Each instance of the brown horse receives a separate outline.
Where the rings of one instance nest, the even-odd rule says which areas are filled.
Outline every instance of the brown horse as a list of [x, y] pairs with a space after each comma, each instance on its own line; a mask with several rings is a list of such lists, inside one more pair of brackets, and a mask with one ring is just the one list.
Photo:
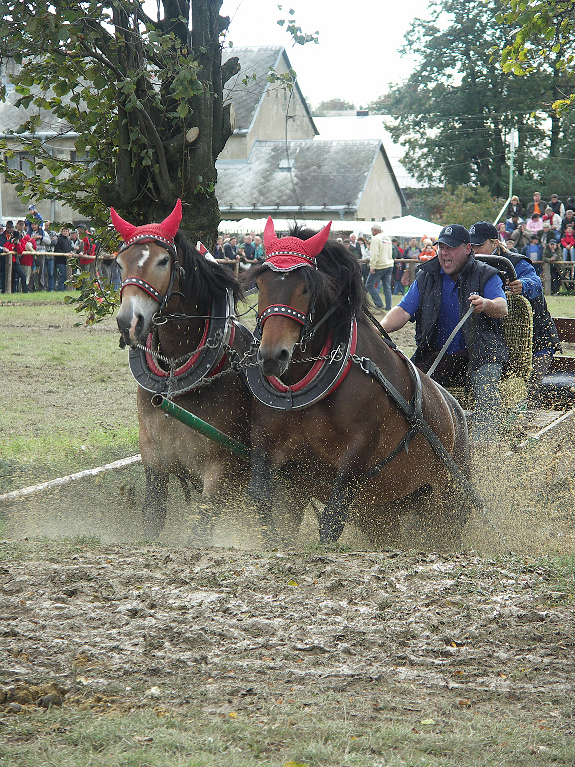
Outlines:
[[163, 223], [136, 227], [124, 221], [112, 209], [112, 221], [126, 243], [116, 257], [122, 278], [121, 305], [116, 318], [123, 345], [130, 346], [130, 367], [139, 385], [137, 394], [140, 446], [146, 481], [143, 521], [145, 534], [156, 536], [164, 525], [169, 474], [176, 475], [187, 489], [186, 478], [190, 478], [202, 493], [198, 523], [194, 532], [209, 541], [215, 505], [231, 493], [236, 493], [248, 476], [249, 463], [151, 405], [153, 394], [163, 393], [179, 405], [239, 442], [249, 445], [251, 398], [244, 379], [232, 369], [231, 362], [240, 360], [249, 348], [252, 334], [235, 321], [234, 308], [241, 291], [232, 271], [201, 256], [177, 230], [181, 219], [180, 201], [172, 213]]
[[467, 424], [461, 407], [447, 392], [413, 366], [366, 316], [365, 293], [358, 261], [345, 247], [327, 239], [329, 227], [317, 235], [295, 229], [292, 237], [277, 239], [270, 218], [265, 233], [267, 261], [250, 274], [259, 287], [259, 319], [255, 337], [261, 339], [258, 354], [259, 367], [248, 370], [248, 382], [256, 398], [252, 414], [252, 492], [265, 513], [270, 514], [273, 492], [273, 472], [283, 468], [304, 491], [326, 504], [318, 522], [321, 542], [337, 542], [348, 518], [367, 534], [375, 546], [399, 541], [401, 512], [417, 510], [426, 537], [433, 536], [435, 546], [455, 546], [473, 501], [477, 500], [470, 485], [470, 463]]

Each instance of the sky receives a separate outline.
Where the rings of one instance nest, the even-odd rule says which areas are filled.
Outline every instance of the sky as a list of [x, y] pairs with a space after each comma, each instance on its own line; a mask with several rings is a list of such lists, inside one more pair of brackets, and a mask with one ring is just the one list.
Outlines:
[[[402, 4], [396, 0], [295, 0], [279, 0], [282, 11], [274, 0], [224, 0], [220, 14], [232, 17], [227, 39], [237, 46], [284, 45], [292, 66], [296, 71], [302, 92], [312, 106], [334, 97], [342, 98], [358, 107], [364, 106], [386, 92], [390, 84], [400, 82], [411, 73], [409, 58], [400, 57], [397, 51], [403, 44], [403, 37], [413, 19], [417, 17], [425, 18], [428, 0], [410, 0], [406, 5], [407, 13], [401, 13]], [[276, 21], [282, 17], [295, 19], [304, 32], [319, 32], [319, 44], [292, 45], [292, 39]], [[296, 13], [289, 17], [290, 8]]]

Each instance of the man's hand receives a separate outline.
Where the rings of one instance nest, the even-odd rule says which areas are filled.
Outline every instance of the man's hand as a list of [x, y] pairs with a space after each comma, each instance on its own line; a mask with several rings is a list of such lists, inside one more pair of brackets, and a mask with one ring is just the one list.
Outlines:
[[505, 299], [500, 297], [493, 299], [487, 299], [477, 294], [471, 294], [469, 297], [470, 304], [474, 307], [474, 315], [483, 312], [488, 316], [495, 319], [499, 319], [507, 315], [508, 311], [507, 303]]
[[508, 281], [508, 287], [510, 291], [513, 295], [521, 295], [522, 293], [523, 286], [520, 280], [518, 279], [512, 281]]
[[370, 271], [371, 274], [375, 274], [375, 268], [371, 268]]

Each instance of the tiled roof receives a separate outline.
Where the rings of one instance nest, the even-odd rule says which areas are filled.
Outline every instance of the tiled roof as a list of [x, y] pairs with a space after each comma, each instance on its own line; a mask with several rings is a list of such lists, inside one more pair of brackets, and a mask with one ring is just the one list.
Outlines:
[[269, 141], [256, 141], [248, 161], [221, 161], [217, 162], [218, 176], [216, 194], [221, 209], [284, 206], [305, 207], [309, 206], [346, 207], [357, 209], [370, 172], [378, 152], [383, 150], [381, 141], [376, 139], [360, 141], [325, 141], [317, 139], [313, 140]]
[[[261, 99], [269, 83], [267, 78], [270, 69], [277, 67], [283, 48], [279, 46], [265, 46], [261, 47], [235, 47], [222, 50], [222, 63], [237, 55], [241, 66], [240, 72], [228, 80], [224, 87], [224, 99], [227, 100], [231, 97], [234, 107], [236, 120], [235, 125], [236, 130], [245, 130], [249, 129]], [[246, 85], [241, 81], [247, 80]]]

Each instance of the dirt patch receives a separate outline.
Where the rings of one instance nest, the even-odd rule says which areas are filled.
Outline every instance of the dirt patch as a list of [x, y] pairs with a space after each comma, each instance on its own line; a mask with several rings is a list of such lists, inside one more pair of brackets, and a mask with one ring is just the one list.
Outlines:
[[[573, 575], [555, 565], [522, 557], [490, 561], [473, 554], [449, 556], [398, 552], [250, 552], [193, 548], [17, 544], [5, 542], [0, 547], [4, 564], [0, 574], [1, 643], [4, 650], [0, 664], [0, 723], [12, 726], [16, 717], [33, 716], [41, 707], [109, 716], [145, 709], [176, 717], [204, 716], [225, 726], [227, 721], [260, 727], [265, 764], [281, 764], [297, 751], [297, 730], [313, 720], [353, 725], [352, 754], [370, 759], [345, 764], [385, 764], [373, 756], [385, 751], [373, 733], [385, 726], [404, 726], [406, 732], [433, 732], [440, 739], [478, 727], [486, 717], [493, 722], [491, 749], [497, 764], [547, 765], [541, 754], [554, 755], [553, 764], [569, 764], [558, 743], [573, 736], [572, 709], [575, 689]], [[446, 761], [420, 761], [416, 764], [470, 765], [463, 740], [457, 752], [445, 748]], [[522, 734], [507, 757], [505, 736], [496, 730], [507, 715], [509, 728], [521, 722]], [[268, 728], [286, 715], [292, 722], [292, 738], [282, 736], [275, 744]], [[316, 757], [312, 764], [344, 764]], [[232, 764], [215, 756], [210, 764]]]

